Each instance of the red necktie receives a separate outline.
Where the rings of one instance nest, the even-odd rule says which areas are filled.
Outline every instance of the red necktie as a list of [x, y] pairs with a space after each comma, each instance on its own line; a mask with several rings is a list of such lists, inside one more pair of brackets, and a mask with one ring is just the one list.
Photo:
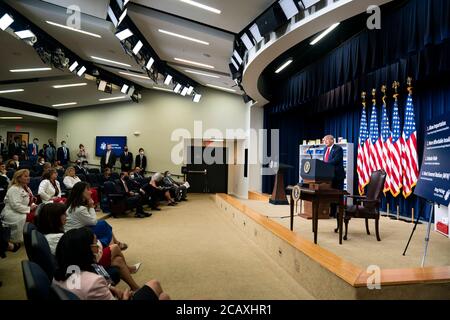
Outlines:
[[33, 145], [33, 150], [32, 155], [35, 156], [37, 155], [36, 149], [36, 145], [34, 143]]
[[324, 162], [328, 162], [330, 151], [331, 148], [327, 148], [327, 149], [324, 160], [326, 161]]

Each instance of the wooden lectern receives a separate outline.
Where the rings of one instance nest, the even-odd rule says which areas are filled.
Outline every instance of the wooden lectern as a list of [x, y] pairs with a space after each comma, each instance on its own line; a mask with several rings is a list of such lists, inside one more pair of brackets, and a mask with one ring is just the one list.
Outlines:
[[[304, 159], [301, 164], [301, 176], [304, 182], [304, 187], [309, 189], [318, 191], [321, 190], [331, 190], [332, 181], [334, 176], [334, 166], [317, 159]], [[304, 201], [301, 210], [300, 216], [307, 219], [312, 219], [313, 215], [313, 204], [309, 201]], [[318, 214], [320, 219], [329, 219], [329, 203], [319, 203]]]
[[276, 205], [288, 205], [289, 203], [286, 196], [284, 184], [284, 171], [287, 169], [293, 168], [292, 166], [283, 164], [280, 164], [278, 168], [277, 174], [276, 174], [274, 186], [272, 194], [269, 200], [269, 203]]

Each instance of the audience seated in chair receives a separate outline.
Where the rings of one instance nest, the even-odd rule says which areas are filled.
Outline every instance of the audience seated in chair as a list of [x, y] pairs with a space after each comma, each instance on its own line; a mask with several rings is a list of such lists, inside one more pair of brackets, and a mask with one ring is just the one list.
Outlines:
[[370, 181], [367, 187], [367, 196], [347, 196], [347, 198], [353, 198], [356, 204], [349, 206], [346, 205], [345, 215], [344, 213], [345, 231], [344, 240], [347, 240], [348, 225], [350, 220], [353, 218], [361, 218], [365, 219], [366, 231], [369, 236], [370, 232], [368, 222], [369, 219], [374, 219], [375, 223], [376, 237], [378, 241], [382, 241], [379, 234], [379, 223], [380, 215], [379, 208], [381, 204], [381, 197], [386, 177], [386, 172], [379, 170], [372, 173]]
[[151, 196], [157, 198], [155, 199], [161, 200], [165, 199], [169, 202], [168, 203], [169, 206], [173, 206], [177, 204], [175, 200], [171, 198], [170, 191], [171, 187], [164, 187], [163, 180], [164, 176], [161, 173], [157, 172], [152, 177], [149, 184], [148, 185], [143, 187], [143, 188], [146, 192], [150, 192]]
[[19, 243], [23, 241], [23, 228], [26, 221], [32, 221], [34, 217], [34, 211], [37, 207], [36, 200], [28, 186], [30, 179], [29, 174], [29, 170], [25, 169], [17, 170], [14, 175], [4, 200], [5, 206], [1, 213], [3, 224], [11, 229], [11, 242], [15, 243]]
[[145, 203], [145, 199], [140, 192], [139, 187], [131, 183], [127, 172], [123, 172], [120, 174], [120, 178], [117, 183], [118, 189], [118, 193], [122, 195], [126, 200], [126, 205], [128, 209], [136, 208], [136, 212], [135, 216], [138, 218], [142, 218], [151, 216], [151, 213], [148, 213], [143, 210], [143, 206]]
[[[127, 289], [123, 291], [110, 285], [104, 277], [98, 274], [102, 272], [101, 268], [96, 263], [99, 250], [95, 234], [88, 228], [72, 229], [64, 234], [57, 246], [56, 253], [58, 268], [55, 274], [56, 283], [65, 289], [71, 291], [82, 300], [149, 300], [154, 301], [171, 299], [162, 289], [161, 286], [157, 280], [152, 280], [146, 283], [143, 287], [132, 292]], [[69, 272], [70, 268], [77, 265], [82, 273], [76, 275]], [[75, 276], [79, 277], [77, 280], [81, 285], [75, 289], [72, 285]]]
[[60, 184], [57, 178], [57, 173], [56, 169], [52, 168], [43, 174], [43, 179], [40, 183], [38, 193], [43, 203], [54, 202], [64, 201], [62, 198], [62, 192]]
[[187, 195], [187, 189], [185, 185], [184, 184], [174, 180], [170, 172], [171, 171], [165, 171], [164, 174], [163, 182], [163, 186], [170, 188], [171, 197], [175, 198], [176, 202], [182, 201], [186, 201]]

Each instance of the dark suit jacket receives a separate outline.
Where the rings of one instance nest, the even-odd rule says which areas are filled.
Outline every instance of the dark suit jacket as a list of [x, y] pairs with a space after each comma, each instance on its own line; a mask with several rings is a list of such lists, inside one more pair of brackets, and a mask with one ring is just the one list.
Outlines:
[[127, 171], [127, 172], [132, 170], [133, 158], [133, 154], [130, 152], [129, 151], [127, 155], [125, 155], [125, 151], [120, 157], [121, 166], [121, 170], [123, 171]]
[[[28, 153], [29, 157], [33, 157], [33, 145], [35, 144], [31, 143], [28, 146]], [[36, 144], [36, 153], [35, 157], [37, 158], [39, 153], [39, 145]]]
[[108, 163], [106, 163], [106, 151], [105, 153], [101, 158], [101, 166], [102, 170], [107, 167], [111, 168], [112, 169], [115, 165], [116, 161], [116, 157], [113, 151], [111, 151], [111, 152]]
[[66, 147], [67, 156], [65, 158], [64, 156], [64, 152], [63, 147], [59, 147], [57, 150], [57, 160], [61, 162], [59, 163], [62, 165], [66, 165], [70, 160], [70, 153], [68, 148]]
[[14, 142], [10, 144], [9, 145], [8, 150], [8, 154], [9, 158], [11, 158], [15, 155], [21, 156], [22, 150], [20, 144], [17, 144], [17, 146]]
[[[327, 162], [335, 167], [335, 174], [334, 181], [337, 181], [342, 182], [345, 178], [345, 172], [343, 164], [343, 151], [342, 147], [336, 144], [334, 144], [331, 150], [329, 155], [328, 162]], [[327, 149], [326, 147], [324, 150], [324, 162]]]
[[142, 163], [141, 164], [140, 155], [138, 154], [135, 159], [135, 165], [136, 167], [140, 167], [143, 171], [146, 171], [147, 163], [147, 157], [144, 155], [142, 159]]
[[[129, 192], [133, 192], [138, 193], [140, 186], [135, 184], [130, 180], [124, 182], [126, 183]], [[120, 180], [116, 180], [115, 182], [118, 187], [119, 190], [120, 188], [120, 193], [124, 195], [129, 196], [129, 195], [126, 191], [122, 181], [119, 179]]]

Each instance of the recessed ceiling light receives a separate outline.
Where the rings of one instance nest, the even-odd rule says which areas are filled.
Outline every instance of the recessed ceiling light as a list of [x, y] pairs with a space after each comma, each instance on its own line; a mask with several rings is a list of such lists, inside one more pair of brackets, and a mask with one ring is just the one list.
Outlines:
[[64, 106], [77, 105], [77, 102], [70, 102], [66, 103], [56, 104], [52, 105], [52, 107], [60, 107]]
[[276, 70], [275, 73], [277, 74], [281, 72], [283, 70], [293, 62], [293, 59], [290, 59], [287, 61]]
[[76, 87], [85, 86], [89, 84], [87, 83], [73, 83], [73, 84], [57, 85], [51, 86], [56, 89], [65, 88]]
[[22, 92], [25, 90], [23, 89], [11, 89], [7, 90], [2, 90], [1, 89], [0, 94], [9, 93]]
[[173, 91], [169, 89], [165, 88], [157, 87], [152, 87], [152, 89], [153, 89], [161, 91], [173, 93]]
[[193, 98], [193, 102], [198, 103], [200, 100], [202, 96], [203, 95], [197, 94], [195, 94]]
[[46, 67], [43, 68], [35, 68], [19, 69], [12, 69], [9, 71], [13, 73], [28, 72], [32, 72], [45, 71], [49, 71], [53, 69]]
[[4, 14], [0, 20], [0, 29], [4, 31], [14, 22], [14, 20], [10, 15], [6, 14]]
[[109, 63], [111, 63], [127, 67], [131, 67], [131, 65], [125, 63], [119, 62], [116, 61], [103, 58], [94, 56], [91, 56], [92, 59], [93, 57], [93, 59]]
[[198, 75], [214, 78], [220, 78], [220, 76], [218, 76], [210, 74], [200, 72], [191, 70], [185, 70], [185, 72]]
[[210, 84], [206, 84], [206, 86], [217, 89], [226, 91], [231, 92], [236, 92], [236, 90], [222, 87]]
[[23, 117], [15, 116], [8, 116], [4, 117], [0, 117], [0, 119], [5, 120], [19, 120], [23, 119]]
[[48, 24], [62, 28], [80, 33], [94, 37], [98, 38], [102, 38], [101, 35], [100, 35], [82, 30], [74, 28], [64, 25], [60, 24], [50, 21], [46, 21], [47, 25]]
[[133, 33], [128, 29], [124, 29], [126, 30], [121, 31], [117, 33], [116, 32], [116, 37], [121, 41], [122, 41], [133, 35]]
[[195, 1], [189, 0], [180, 0], [180, 1], [193, 6], [209, 11], [217, 14], [221, 14], [221, 10], [219, 10], [215, 8], [205, 5]]
[[209, 43], [205, 41], [200, 40], [190, 37], [182, 35], [172, 32], [161, 29], [157, 30], [161, 33], [163, 33], [172, 36], [187, 40], [198, 43], [206, 45], [209, 45]]
[[175, 61], [182, 62], [194, 65], [208, 68], [213, 69], [216, 67], [209, 65], [201, 63], [188, 60], [179, 58], [174, 58]]
[[149, 77], [137, 74], [130, 73], [126, 72], [118, 72], [121, 74], [129, 76], [143, 79], [147, 80], [151, 80], [150, 79]]
[[105, 101], [118, 100], [127, 98], [129, 96], [119, 96], [119, 97], [103, 98], [98, 100], [101, 101]]
[[323, 32], [310, 43], [310, 45], [314, 45], [320, 41], [323, 38], [337, 27], [340, 23], [335, 23]]
[[21, 39], [25, 39], [35, 37], [35, 34], [30, 30], [21, 30], [23, 31], [18, 31], [14, 33]]

